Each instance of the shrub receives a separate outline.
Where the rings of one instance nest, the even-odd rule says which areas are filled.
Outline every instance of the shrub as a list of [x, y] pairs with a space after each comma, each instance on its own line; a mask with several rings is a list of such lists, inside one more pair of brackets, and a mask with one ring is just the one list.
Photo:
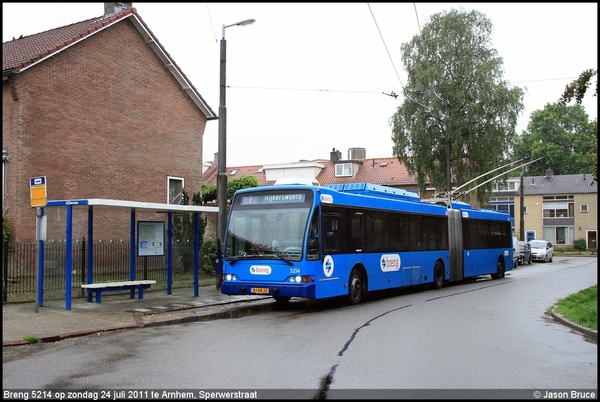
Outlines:
[[3, 239], [10, 240], [11, 234], [11, 227], [9, 217], [3, 214], [3, 220], [2, 224], [3, 228]]
[[205, 273], [210, 274], [214, 274], [214, 257], [217, 249], [216, 245], [216, 241], [214, 237], [207, 236], [204, 239], [201, 252], [202, 260], [200, 264], [201, 266], [201, 270]]
[[574, 249], [581, 251], [585, 251], [586, 249], [586, 243], [585, 239], [581, 238], [577, 239], [573, 242]]

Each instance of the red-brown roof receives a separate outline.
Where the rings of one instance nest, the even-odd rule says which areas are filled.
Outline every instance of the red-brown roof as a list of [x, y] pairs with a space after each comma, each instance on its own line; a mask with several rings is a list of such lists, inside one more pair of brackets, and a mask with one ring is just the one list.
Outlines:
[[[375, 158], [355, 159], [361, 165], [355, 176], [351, 177], [335, 177], [335, 167], [334, 162], [327, 162], [326, 166], [316, 178], [320, 184], [340, 184], [354, 182], [363, 182], [396, 187], [397, 186], [412, 186], [416, 185], [416, 179], [409, 174], [405, 166], [397, 158], [391, 157], [385, 158]], [[337, 163], [349, 163], [353, 161], [339, 161]]]
[[[260, 185], [274, 184], [271, 182], [267, 182], [266, 177], [266, 173], [262, 165], [255, 165], [253, 166], [227, 167], [226, 170], [228, 180], [239, 178], [243, 176], [252, 176], [256, 177]], [[204, 183], [217, 185], [218, 164], [213, 164], [202, 175]]]
[[56, 53], [108, 26], [127, 17], [136, 12], [136, 8], [129, 8], [117, 14], [111, 14], [107, 16], [98, 17], [66, 26], [24, 37], [3, 43], [3, 73], [9, 70], [14, 71], [20, 71], [43, 59]]
[[60, 52], [98, 32], [124, 20], [129, 19], [133, 24], [156, 54], [164, 61], [170, 72], [177, 80], [185, 91], [202, 111], [208, 120], [213, 120], [219, 118], [205, 101], [183, 72], [160, 43], [134, 8], [127, 8], [120, 12], [105, 15], [62, 27], [4, 42], [2, 51], [3, 75], [17, 74]]
[[[394, 187], [416, 189], [416, 177], [411, 176], [404, 165], [397, 158], [391, 157], [385, 158], [367, 158], [361, 159], [337, 161], [337, 163], [355, 163], [360, 165], [358, 172], [353, 177], [335, 177], [335, 163], [328, 160], [321, 160], [315, 161], [325, 166], [316, 178], [321, 185], [334, 184], [340, 184], [354, 182], [363, 182]], [[228, 180], [234, 179], [243, 176], [255, 176], [261, 185], [269, 185], [275, 182], [266, 180], [266, 171], [263, 165], [255, 165], [253, 166], [235, 166], [226, 168]], [[208, 168], [203, 175], [203, 181], [207, 184], [217, 184], [218, 163], [215, 163]]]

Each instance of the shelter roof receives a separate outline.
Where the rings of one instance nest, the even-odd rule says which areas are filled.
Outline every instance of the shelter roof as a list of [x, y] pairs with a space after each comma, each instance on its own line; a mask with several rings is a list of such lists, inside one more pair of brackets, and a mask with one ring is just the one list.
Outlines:
[[94, 210], [133, 210], [137, 212], [157, 212], [167, 213], [200, 212], [218, 212], [218, 207], [189, 205], [169, 204], [154, 203], [133, 201], [116, 200], [108, 199], [80, 199], [76, 200], [55, 200], [47, 201], [46, 207], [60, 207], [64, 206], [83, 207], [88, 207]]

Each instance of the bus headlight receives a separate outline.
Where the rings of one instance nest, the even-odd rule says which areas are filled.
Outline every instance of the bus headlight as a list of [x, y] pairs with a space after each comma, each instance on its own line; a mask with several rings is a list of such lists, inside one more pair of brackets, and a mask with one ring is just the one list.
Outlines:
[[226, 280], [229, 281], [233, 281], [237, 280], [237, 279], [236, 275], [231, 274], [227, 274], [225, 277]]

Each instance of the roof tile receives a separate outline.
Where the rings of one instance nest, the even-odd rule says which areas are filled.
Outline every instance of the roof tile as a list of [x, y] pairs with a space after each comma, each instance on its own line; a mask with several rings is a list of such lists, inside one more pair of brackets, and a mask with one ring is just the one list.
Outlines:
[[79, 40], [90, 35], [109, 24], [124, 18], [137, 12], [135, 8], [128, 8], [121, 12], [113, 15], [97, 17], [84, 21], [58, 28], [12, 40], [3, 43], [3, 71], [17, 70], [21, 70], [51, 54], [55, 53]]

